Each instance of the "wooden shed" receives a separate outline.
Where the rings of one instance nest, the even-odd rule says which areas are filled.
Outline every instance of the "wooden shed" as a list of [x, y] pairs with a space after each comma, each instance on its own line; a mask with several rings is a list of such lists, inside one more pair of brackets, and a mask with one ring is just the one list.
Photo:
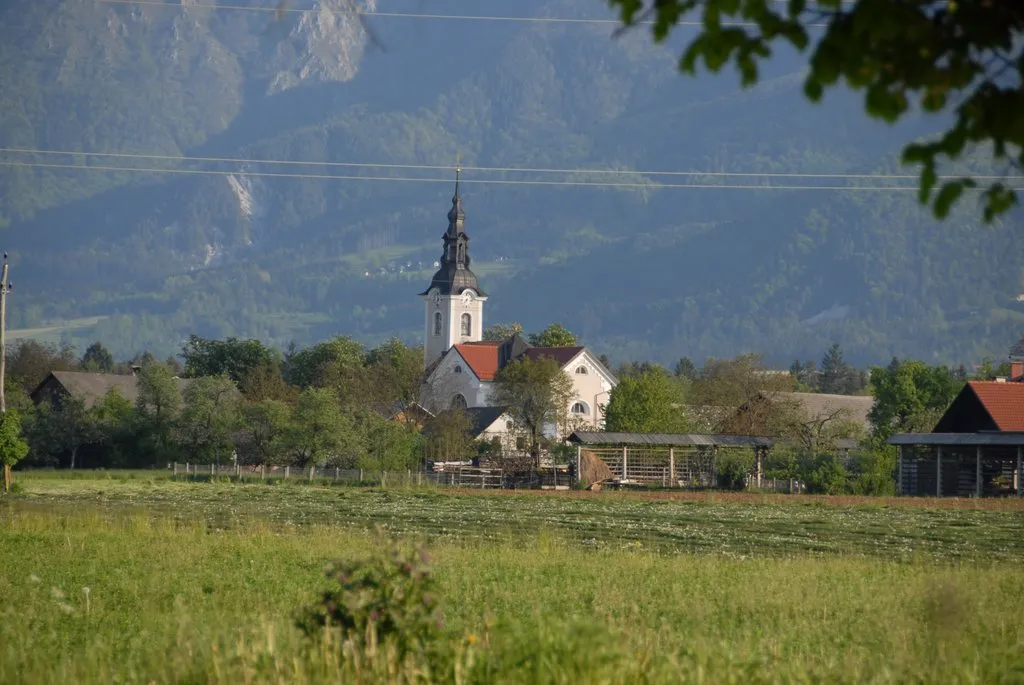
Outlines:
[[1022, 496], [1024, 492], [1024, 383], [1000, 381], [973, 381], [967, 383], [950, 405], [931, 433], [903, 433], [894, 435], [888, 440], [898, 448], [898, 462], [896, 475], [897, 495], [957, 496]]

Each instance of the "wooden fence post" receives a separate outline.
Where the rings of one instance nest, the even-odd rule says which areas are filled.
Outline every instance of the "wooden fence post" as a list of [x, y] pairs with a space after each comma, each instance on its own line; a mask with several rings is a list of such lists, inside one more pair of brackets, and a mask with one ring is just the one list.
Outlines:
[[763, 469], [764, 449], [755, 446], [756, 474], [756, 485], [759, 490], [761, 488], [763, 480]]
[[187, 477], [189, 474], [190, 465], [189, 462], [186, 462], [185, 467], [185, 473]]
[[674, 447], [669, 447], [669, 474], [668, 487], [675, 487], [677, 482], [676, 475]]
[[210, 472], [211, 480], [216, 474], [216, 464], [212, 463], [210, 465]]
[[1021, 498], [1024, 493], [1024, 448], [1018, 445], [1017, 450], [1017, 496]]
[[260, 467], [260, 477], [261, 481], [265, 481], [265, 464], [261, 464]]
[[290, 465], [286, 465], [285, 470], [284, 477], [287, 481], [290, 475]]
[[339, 467], [335, 467], [334, 472], [334, 481], [338, 481], [340, 477], [340, 469]]
[[623, 449], [622, 472], [622, 480], [627, 482], [628, 478], [628, 447], [624, 446]]
[[902, 445], [897, 445], [897, 496], [901, 496], [904, 494], [903, 489], [903, 452]]
[[177, 462], [173, 462], [173, 473], [172, 475], [176, 477], [178, 474], [178, 464]]
[[364, 479], [364, 475], [363, 470], [361, 467], [359, 470], [359, 482], [362, 483]]
[[982, 446], [978, 445], [976, 448], [976, 465], [975, 494], [978, 499], [982, 497], [983, 490], [982, 459]]

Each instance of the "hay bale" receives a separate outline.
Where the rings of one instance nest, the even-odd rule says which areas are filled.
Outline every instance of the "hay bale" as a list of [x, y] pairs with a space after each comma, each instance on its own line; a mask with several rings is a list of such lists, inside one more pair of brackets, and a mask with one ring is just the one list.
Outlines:
[[580, 480], [584, 487], [588, 485], [613, 479], [614, 475], [602, 459], [593, 452], [588, 450], [581, 450], [580, 455]]

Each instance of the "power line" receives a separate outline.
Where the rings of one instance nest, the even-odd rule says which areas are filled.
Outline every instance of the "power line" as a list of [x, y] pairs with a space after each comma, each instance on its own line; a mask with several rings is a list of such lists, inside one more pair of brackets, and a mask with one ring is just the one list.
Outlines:
[[[767, 172], [693, 171], [669, 171], [579, 168], [571, 169], [515, 167], [484, 167], [462, 166], [462, 170], [484, 173], [520, 173], [620, 175], [687, 177], [794, 178], [907, 180], [918, 179], [917, 174]], [[454, 167], [449, 165], [404, 164], [260, 159], [252, 159], [233, 157], [213, 157], [114, 152], [90, 152], [66, 150], [50, 150], [23, 148], [0, 148], [0, 153], [118, 158], [184, 162], [226, 163], [243, 164], [265, 164], [289, 166], [320, 166], [327, 167], [438, 171], [453, 171]], [[977, 180], [1006, 180], [1006, 176], [992, 175], [971, 175]], [[938, 177], [944, 179], [959, 178], [951, 175]]]
[[[353, 10], [351, 14], [367, 17], [398, 18], [463, 21], [483, 21], [560, 24], [604, 24], [623, 25], [619, 19], [508, 16], [391, 12], [364, 10]], [[188, 9], [198, 9], [262, 12], [276, 15], [296, 13], [301, 14], [317, 13], [331, 10], [314, 8], [303, 9], [299, 8], [259, 6], [249, 5], [193, 3], [187, 4], [174, 4], [157, 0], [93, 0], [97, 3], [121, 5], [156, 6], [181, 10]], [[720, 26], [746, 27], [755, 28], [759, 25], [753, 22], [721, 21]], [[704, 22], [694, 21], [679, 21], [674, 24], [680, 26], [704, 26]], [[829, 25], [825, 23], [810, 23], [803, 26], [824, 28]], [[654, 24], [652, 20], [636, 21], [634, 25], [645, 24]]]
[[[125, 167], [101, 165], [89, 166], [85, 165], [0, 161], [0, 166], [27, 168], [63, 169], [128, 173], [239, 176], [320, 180], [438, 183], [451, 184], [452, 178], [407, 177], [317, 174], [210, 170], [204, 169], [172, 169]], [[493, 179], [463, 179], [462, 183], [471, 184], [602, 187], [615, 188], [676, 189], [720, 189], [775, 190], [900, 191], [917, 191], [917, 187], [905, 186], [770, 185], [740, 184], [686, 184], [626, 182], [566, 181]], [[1011, 190], [1023, 191], [1023, 187]]]

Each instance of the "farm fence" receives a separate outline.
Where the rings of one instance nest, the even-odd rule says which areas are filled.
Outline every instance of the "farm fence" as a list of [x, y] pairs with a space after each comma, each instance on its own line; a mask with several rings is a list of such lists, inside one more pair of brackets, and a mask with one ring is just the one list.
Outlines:
[[292, 466], [195, 464], [174, 462], [170, 466], [174, 478], [228, 478], [244, 481], [260, 481], [329, 482], [389, 486], [415, 486], [428, 484], [458, 488], [491, 489], [539, 488], [552, 489], [569, 489], [575, 475], [567, 470], [546, 469], [539, 473], [506, 472], [501, 469], [464, 466], [437, 471], [420, 470], [382, 471], [363, 469], [346, 469], [331, 467], [298, 467]]

